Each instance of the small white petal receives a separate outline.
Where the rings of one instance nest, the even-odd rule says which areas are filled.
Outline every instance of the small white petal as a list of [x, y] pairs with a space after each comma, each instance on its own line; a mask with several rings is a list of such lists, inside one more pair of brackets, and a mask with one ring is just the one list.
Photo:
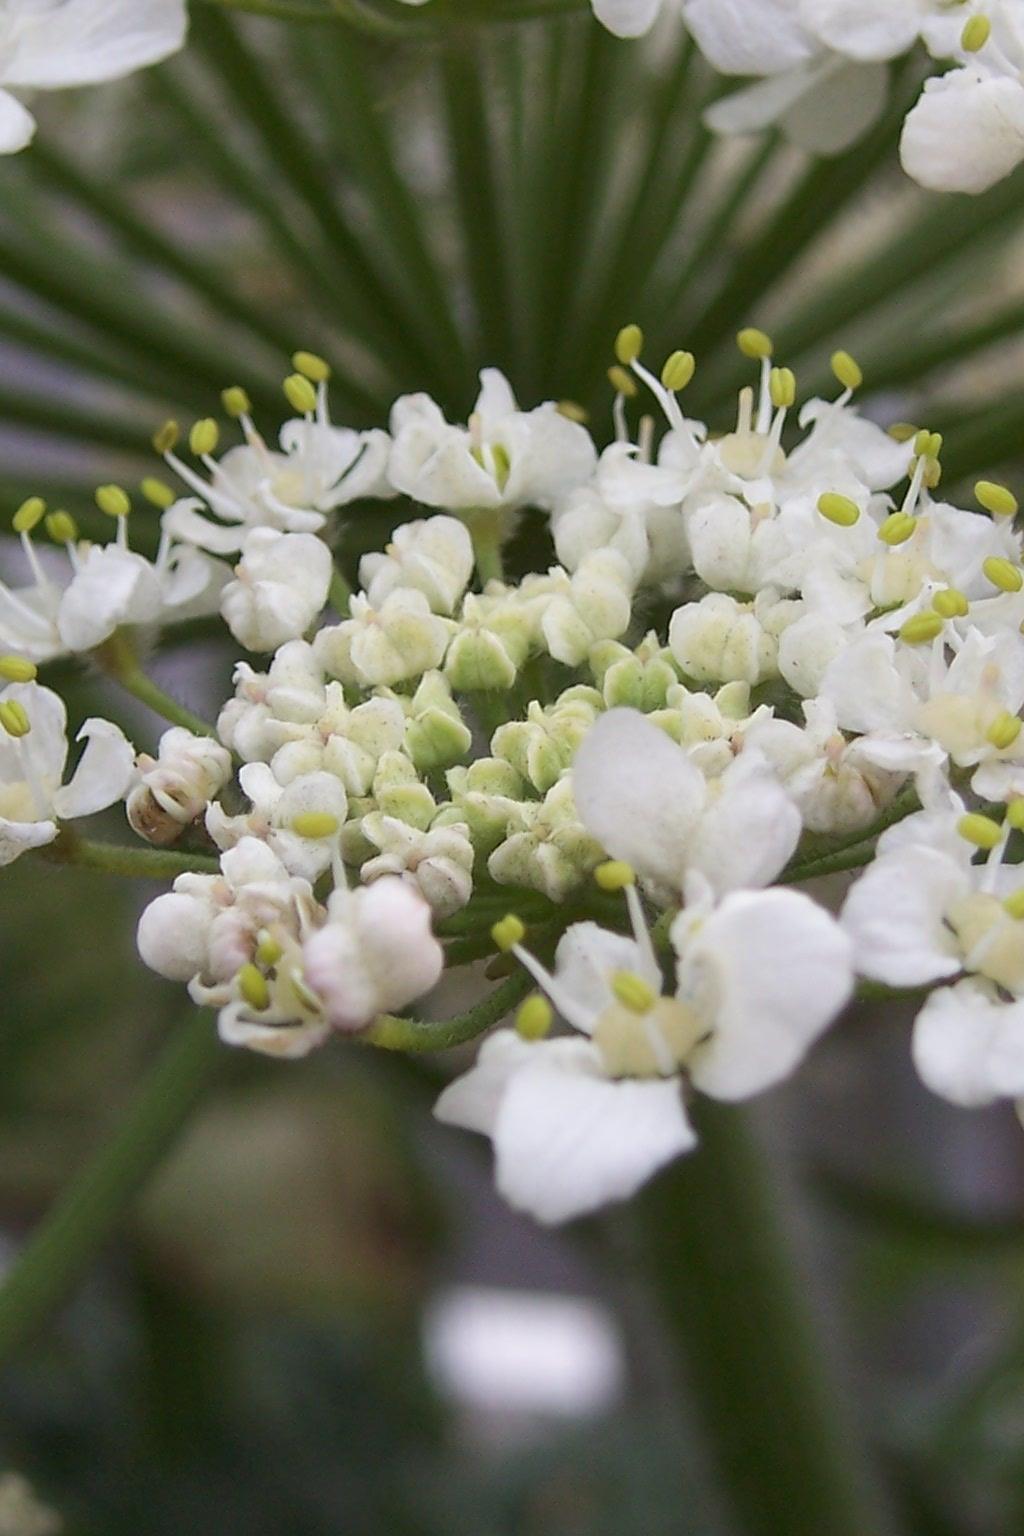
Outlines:
[[974, 1107], [990, 1103], [999, 1098], [1017, 1098], [1024, 1094], [1024, 1001], [1001, 1002], [993, 991], [973, 980], [965, 980], [952, 988], [938, 990], [929, 997], [915, 1021], [912, 1046], [914, 1062], [923, 1081], [933, 1091], [959, 1105]]

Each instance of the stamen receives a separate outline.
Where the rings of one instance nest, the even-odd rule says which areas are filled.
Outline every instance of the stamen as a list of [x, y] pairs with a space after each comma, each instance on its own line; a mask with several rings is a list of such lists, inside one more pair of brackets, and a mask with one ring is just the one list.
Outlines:
[[957, 831], [960, 836], [979, 849], [990, 851], [996, 848], [1003, 840], [1003, 828], [992, 819], [979, 813], [967, 813], [960, 818], [957, 824]]
[[936, 592], [932, 599], [932, 608], [945, 619], [967, 616], [969, 610], [969, 602], [966, 596], [957, 589], [950, 587]]
[[256, 965], [249, 962], [242, 966], [236, 978], [241, 996], [255, 1011], [263, 1011], [269, 1006], [270, 994], [267, 981]]
[[850, 353], [844, 350], [838, 350], [831, 356], [831, 369], [838, 382], [843, 386], [844, 390], [848, 396], [861, 387], [863, 380], [863, 374], [861, 369]]
[[620, 860], [611, 860], [598, 865], [594, 871], [594, 880], [602, 891], [613, 893], [635, 884], [635, 872], [630, 864]]
[[491, 936], [498, 950], [503, 953], [508, 953], [521, 944], [526, 932], [525, 926], [517, 915], [509, 913], [491, 927]]
[[335, 835], [339, 829], [338, 818], [331, 813], [310, 811], [296, 815], [290, 823], [291, 829], [302, 837], [312, 839], [321, 839]]
[[266, 928], [258, 933], [257, 940], [256, 956], [260, 963], [269, 968], [277, 964], [282, 957], [284, 951], [280, 943]]
[[174, 490], [164, 482], [154, 477], [145, 477], [141, 483], [140, 490], [145, 499], [160, 510], [165, 510], [172, 505], [177, 498]]
[[28, 735], [31, 729], [31, 723], [25, 707], [19, 700], [9, 699], [2, 699], [0, 703], [0, 726], [10, 737], [19, 740]]
[[887, 545], [894, 547], [906, 542], [915, 532], [917, 524], [915, 517], [908, 511], [892, 512], [883, 522], [878, 529], [878, 538]]
[[614, 353], [618, 363], [625, 367], [631, 366], [640, 356], [643, 348], [644, 338], [643, 332], [640, 326], [634, 323], [622, 327], [617, 334], [614, 345]]
[[31, 661], [16, 655], [0, 655], [0, 678], [7, 682], [16, 683], [26, 683], [34, 681], [38, 674], [38, 669]]
[[317, 405], [317, 393], [311, 381], [302, 374], [296, 373], [286, 377], [283, 386], [283, 391], [289, 404], [299, 414], [312, 417]]
[[291, 360], [293, 367], [297, 373], [316, 384], [326, 383], [331, 377], [331, 368], [327, 361], [318, 354], [305, 350], [299, 350], [294, 353]]
[[1007, 558], [993, 556], [985, 559], [982, 566], [983, 573], [992, 584], [1004, 592], [1019, 592], [1024, 584], [1024, 573]]
[[632, 1012], [646, 1015], [653, 1007], [658, 998], [652, 988], [639, 976], [632, 972], [616, 971], [610, 979], [611, 990], [618, 1001]]
[[824, 518], [837, 526], [850, 527], [856, 524], [860, 516], [860, 509], [852, 499], [838, 493], [826, 492], [819, 497], [816, 508]]
[[553, 1020], [553, 1011], [547, 999], [539, 994], [534, 994], [523, 1002], [516, 1015], [515, 1027], [520, 1036], [529, 1041], [538, 1041], [543, 1039], [549, 1034]]
[[240, 386], [231, 386], [221, 391], [221, 400], [227, 415], [232, 419], [238, 420], [243, 417], [251, 415], [252, 405], [248, 393]]
[[1005, 750], [1012, 746], [1020, 735], [1023, 723], [1018, 716], [1012, 714], [1007, 711], [1002, 711], [996, 716], [986, 731], [986, 740], [998, 750]]
[[220, 432], [217, 422], [212, 418], [203, 418], [194, 423], [189, 434], [189, 447], [194, 456], [203, 459], [215, 452], [219, 442]]
[[933, 610], [920, 612], [907, 619], [899, 631], [899, 638], [909, 644], [924, 644], [936, 639], [943, 632], [944, 620], [940, 614]]
[[1016, 516], [1019, 506], [1018, 500], [1008, 488], [995, 482], [982, 480], [976, 483], [974, 490], [975, 497], [983, 509], [995, 516], [1006, 517]]

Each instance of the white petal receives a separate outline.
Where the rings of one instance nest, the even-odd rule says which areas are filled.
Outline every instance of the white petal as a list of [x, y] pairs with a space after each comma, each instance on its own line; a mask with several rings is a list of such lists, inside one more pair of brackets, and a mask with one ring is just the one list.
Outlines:
[[661, 8], [661, 0], [592, 0], [594, 15], [608, 30], [618, 37], [631, 38], [645, 34], [652, 26]]
[[2, 72], [5, 84], [44, 88], [58, 88], [114, 79], [161, 60], [183, 46], [187, 23], [184, 0], [123, 0], [66, 0], [60, 5], [40, 9], [30, 22], [25, 21], [11, 58], [5, 62]]
[[935, 991], [925, 1003], [915, 1022], [912, 1046], [914, 1062], [923, 1081], [934, 1092], [965, 1107], [981, 1106], [1001, 1097], [1015, 1098], [1024, 1094], [1024, 1002], [1001, 1002], [994, 992], [969, 979], [952, 988]]
[[688, 840], [706, 799], [705, 779], [680, 748], [636, 710], [614, 708], [596, 722], [579, 748], [572, 769], [573, 794], [581, 821], [610, 856], [628, 861], [641, 875], [680, 887]]
[[59, 830], [55, 822], [48, 820], [32, 822], [19, 822], [0, 817], [0, 867], [10, 864], [22, 854], [30, 849], [43, 846], [55, 840]]
[[32, 116], [17, 99], [6, 91], [0, 90], [0, 154], [15, 153], [26, 147], [34, 136], [36, 124]]
[[[849, 999], [853, 989], [852, 942], [829, 914], [800, 892], [774, 890], [730, 895], [695, 931], [684, 945], [680, 970], [680, 995], [685, 997], [690, 988], [713, 1009], [711, 1039], [696, 1051], [688, 1064], [694, 1084], [704, 1092], [725, 1100], [743, 1099], [787, 1077]], [[685, 933], [685, 915], [679, 931]]]
[[209, 902], [179, 891], [172, 891], [155, 898], [144, 910], [137, 926], [136, 941], [140, 956], [145, 964], [158, 974], [175, 981], [188, 982], [205, 970], [208, 953], [207, 939], [212, 910]]
[[612, 933], [594, 922], [572, 924], [560, 940], [556, 950], [555, 977], [561, 992], [570, 995], [576, 1007], [569, 1021], [581, 1028], [592, 1027], [592, 1020], [614, 1001], [609, 982], [615, 971], [626, 971], [638, 974], [661, 991], [661, 976], [651, 976], [646, 957], [634, 940]]
[[827, 46], [853, 59], [882, 61], [894, 58], [908, 51], [917, 39], [925, 16], [921, 0], [802, 0], [801, 14], [808, 28]]
[[744, 75], [773, 75], [805, 62], [814, 54], [816, 45], [800, 18], [795, 0], [760, 0], [754, 5], [748, 0], [684, 0], [684, 17], [700, 48], [711, 64], [722, 73]]
[[752, 749], [741, 754], [721, 778], [719, 797], [713, 800], [700, 822], [687, 853], [687, 863], [704, 874], [718, 894], [742, 887], [759, 887], [770, 883], [786, 864], [796, 848], [802, 828], [800, 812], [759, 753]]
[[914, 986], [954, 975], [962, 968], [955, 937], [943, 922], [951, 903], [969, 890], [969, 878], [962, 867], [946, 855], [926, 847], [910, 846], [879, 858], [853, 886], [841, 912], [841, 922], [853, 940], [857, 972], [894, 986]]
[[487, 1135], [492, 1135], [503, 1096], [512, 1075], [531, 1060], [534, 1046], [522, 1038], [514, 1029], [500, 1029], [487, 1038], [480, 1047], [475, 1063], [468, 1071], [452, 1081], [442, 1092], [434, 1108], [434, 1114], [442, 1122]]
[[971, 70], [959, 69], [926, 81], [923, 93], [905, 121], [900, 146], [901, 161], [908, 174], [925, 187], [940, 191], [982, 193], [1011, 172], [1024, 158], [1024, 89], [1018, 80], [1004, 77], [981, 79]]
[[90, 815], [106, 808], [122, 798], [127, 790], [134, 774], [134, 749], [119, 727], [103, 719], [89, 718], [79, 731], [77, 739], [86, 741], [87, 745], [71, 781], [54, 795], [54, 809], [59, 818], [66, 819]]
[[217, 1029], [224, 1044], [247, 1048], [278, 1059], [300, 1059], [325, 1042], [330, 1034], [329, 1025], [314, 1021], [291, 1025], [274, 1025], [257, 1023], [247, 1016], [244, 1003], [229, 1004], [219, 1012]]

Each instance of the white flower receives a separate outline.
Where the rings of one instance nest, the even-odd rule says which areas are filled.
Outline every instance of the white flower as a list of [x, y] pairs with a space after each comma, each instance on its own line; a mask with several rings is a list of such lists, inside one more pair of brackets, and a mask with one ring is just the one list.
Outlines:
[[701, 873], [716, 892], [766, 885], [778, 875], [794, 852], [801, 830], [800, 812], [773, 776], [764, 758], [753, 750], [741, 752], [733, 764], [709, 784], [684, 750], [637, 711], [616, 708], [598, 720], [582, 743], [572, 769], [572, 783], [580, 820], [611, 857], [625, 860], [666, 899], [677, 898], [689, 870]]
[[234, 578], [221, 592], [221, 612], [235, 638], [250, 651], [270, 651], [303, 634], [312, 625], [326, 602], [333, 569], [330, 550], [317, 536], [304, 533], [282, 533], [269, 528], [253, 528], [246, 534], [242, 547], [242, 558], [235, 568]]
[[509, 1202], [546, 1223], [560, 1223], [631, 1195], [660, 1167], [696, 1144], [682, 1098], [684, 1081], [719, 1099], [744, 1099], [773, 1085], [791, 1072], [846, 1001], [852, 988], [850, 946], [834, 921], [806, 897], [794, 892], [735, 893], [715, 907], [706, 890], [694, 891], [695, 903], [677, 918], [671, 935], [677, 962], [675, 997], [662, 996], [662, 977], [634, 894], [630, 904], [635, 937], [623, 939], [588, 922], [572, 926], [559, 942], [553, 976], [517, 945], [515, 953], [540, 983], [565, 1020], [583, 1036], [528, 1043], [511, 1030], [500, 1030], [483, 1045], [475, 1067], [444, 1090], [434, 1111], [441, 1120], [489, 1135], [494, 1145], [497, 1187]]
[[134, 774], [134, 749], [117, 726], [103, 719], [88, 718], [76, 737], [87, 744], [70, 782], [62, 784], [68, 752], [66, 707], [60, 697], [51, 690], [32, 682], [10, 685], [0, 697], [0, 795], [0, 866], [13, 862], [24, 851], [54, 842], [59, 832], [59, 822], [95, 814], [123, 798]]
[[431, 931], [431, 908], [416, 889], [403, 879], [384, 877], [356, 890], [336, 889], [329, 900], [327, 922], [305, 940], [303, 959], [307, 981], [322, 1001], [331, 1027], [344, 1032], [358, 1031], [380, 1014], [402, 1008], [431, 989], [441, 976], [444, 960], [441, 946]]
[[396, 527], [383, 553], [370, 553], [362, 557], [359, 572], [369, 603], [376, 607], [397, 587], [420, 590], [427, 597], [433, 611], [450, 616], [466, 590], [473, 573], [474, 557], [471, 537], [464, 523], [448, 516], [436, 516]]
[[110, 4], [108, 0], [7, 0], [0, 15], [0, 153], [11, 153], [26, 147], [33, 135], [36, 123], [12, 91], [61, 89], [116, 79], [164, 59], [184, 45], [187, 22], [185, 0], [133, 0], [128, 9]]
[[597, 457], [587, 430], [562, 415], [551, 401], [525, 413], [519, 409], [506, 378], [494, 368], [481, 372], [481, 390], [467, 427], [452, 426], [428, 395], [402, 396], [391, 409], [391, 430], [394, 439], [388, 468], [393, 486], [421, 504], [468, 512], [494, 508], [514, 509], [528, 505], [546, 506], [589, 478]]
[[230, 780], [232, 769], [230, 752], [210, 737], [198, 736], [181, 727], [172, 727], [160, 737], [157, 759], [148, 754], [140, 754], [136, 762], [137, 778], [127, 797], [126, 809], [129, 822], [139, 835], [158, 845], [174, 842], [205, 810], [210, 801]]
[[683, 672], [695, 681], [721, 683], [740, 681], [753, 685], [778, 675], [779, 635], [801, 612], [800, 604], [779, 599], [777, 593], [766, 587], [749, 603], [742, 603], [725, 592], [709, 593], [698, 602], [687, 604], [675, 610], [669, 625], [670, 651]]
[[346, 790], [340, 779], [330, 772], [316, 771], [298, 775], [283, 786], [266, 763], [246, 763], [239, 771], [239, 784], [253, 807], [250, 812], [231, 816], [218, 803], [210, 804], [205, 817], [206, 829], [222, 851], [236, 846], [243, 837], [258, 838], [266, 842], [289, 873], [313, 882], [331, 865], [336, 838], [346, 818], [348, 808]]
[[441, 665], [455, 624], [432, 613], [427, 597], [420, 590], [396, 587], [375, 608], [365, 594], [355, 594], [350, 601], [350, 616], [338, 625], [320, 630], [314, 642], [314, 654], [328, 672], [342, 681], [367, 687], [389, 686], [418, 677]]
[[603, 640], [616, 639], [628, 628], [632, 611], [633, 578], [627, 561], [615, 549], [598, 549], [584, 557], [572, 577], [555, 567], [549, 574], [553, 586], [549, 596], [540, 600], [536, 609], [536, 617], [545, 646], [553, 658], [569, 666], [579, 666], [588, 656], [593, 646]]
[[1024, 158], [1024, 83], [1018, 74], [991, 74], [971, 65], [927, 80], [921, 96], [906, 118], [900, 144], [901, 161], [908, 174], [925, 187], [939, 191], [981, 193], [1009, 174]]
[[643, 462], [632, 443], [614, 443], [602, 453], [592, 480], [576, 489], [556, 505], [552, 517], [552, 531], [559, 560], [573, 572], [594, 549], [611, 548], [628, 562], [634, 583], [665, 585], [685, 573], [688, 563], [687, 529], [682, 514], [682, 502], [693, 476], [664, 466]]
[[360, 871], [361, 879], [368, 884], [384, 876], [399, 876], [416, 886], [438, 920], [451, 916], [469, 901], [473, 887], [474, 850], [465, 824], [460, 822], [439, 823], [426, 832], [395, 817], [372, 811], [360, 820], [360, 834], [380, 852], [363, 864]]

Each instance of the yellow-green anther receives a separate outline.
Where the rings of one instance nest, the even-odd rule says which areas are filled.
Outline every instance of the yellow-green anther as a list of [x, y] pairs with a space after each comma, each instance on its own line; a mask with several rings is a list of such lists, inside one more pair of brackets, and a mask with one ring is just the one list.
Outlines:
[[863, 382], [863, 374], [860, 367], [850, 353], [844, 350], [838, 350], [831, 356], [831, 367], [833, 374], [837, 380], [845, 389], [854, 390], [859, 389]]
[[1011, 800], [1007, 806], [1006, 821], [1011, 828], [1020, 831], [1024, 830], [1024, 797], [1019, 797]]
[[216, 421], [212, 418], [203, 418], [194, 423], [189, 434], [189, 449], [197, 457], [213, 454], [217, 448], [220, 436], [220, 430]]
[[969, 603], [967, 597], [959, 589], [947, 588], [934, 593], [932, 600], [932, 608], [945, 619], [967, 616], [969, 609]]
[[937, 487], [942, 477], [942, 465], [938, 458], [929, 456], [925, 458], [922, 480], [925, 486], [930, 489]]
[[743, 355], [751, 359], [759, 360], [770, 357], [773, 353], [774, 348], [772, 340], [764, 331], [754, 327], [747, 327], [740, 330], [736, 338], [739, 349]]
[[974, 490], [975, 496], [981, 507], [994, 515], [1008, 517], [1016, 515], [1019, 505], [1018, 500], [1009, 489], [995, 482], [982, 480], [976, 483]]
[[967, 20], [961, 32], [960, 43], [964, 51], [972, 53], [977, 52], [985, 46], [991, 36], [991, 22], [987, 16], [980, 14], [975, 14]]
[[778, 409], [789, 409], [795, 404], [796, 396], [796, 380], [795, 375], [791, 369], [784, 367], [776, 367], [771, 370], [769, 387], [771, 400], [774, 407]]
[[638, 392], [638, 388], [631, 374], [622, 366], [614, 365], [608, 369], [608, 379], [617, 393], [629, 398], [635, 397]]
[[316, 384], [326, 382], [331, 377], [331, 368], [328, 362], [319, 355], [303, 349], [293, 354], [292, 359], [293, 366], [297, 373]]
[[539, 994], [534, 994], [525, 1000], [517, 1011], [515, 1023], [518, 1034], [526, 1040], [533, 1041], [544, 1039], [549, 1033], [553, 1020], [553, 1010], [547, 1000]]
[[269, 987], [265, 978], [255, 964], [249, 962], [242, 966], [238, 973], [237, 979], [240, 993], [245, 1002], [256, 1011], [263, 1011], [268, 1007], [270, 999]]
[[496, 947], [503, 953], [507, 953], [516, 945], [520, 944], [525, 936], [526, 929], [521, 920], [514, 914], [508, 914], [491, 927], [491, 937]]
[[180, 429], [178, 423], [169, 418], [154, 434], [152, 438], [153, 447], [158, 454], [164, 455], [174, 450], [180, 439]]
[[1017, 920], [1024, 919], [1024, 886], [1006, 897], [1003, 901], [1003, 908], [1011, 918]]
[[559, 414], [568, 420], [582, 425], [589, 421], [589, 412], [578, 402], [567, 399], [557, 402], [556, 408]]
[[145, 477], [142, 482], [140, 488], [144, 498], [159, 509], [164, 510], [171, 506], [176, 499], [176, 492], [164, 482], [155, 477]]
[[644, 338], [643, 332], [640, 326], [636, 324], [628, 324], [619, 330], [616, 336], [614, 346], [614, 354], [618, 363], [626, 368], [639, 358], [643, 348]]
[[852, 499], [838, 493], [828, 492], [820, 496], [817, 503], [818, 512], [827, 520], [841, 527], [849, 527], [855, 525], [860, 516], [860, 509]]
[[15, 532], [20, 534], [29, 532], [37, 526], [45, 514], [46, 504], [42, 498], [35, 496], [24, 501], [14, 514], [12, 525]]
[[131, 502], [127, 493], [121, 486], [114, 484], [108, 484], [97, 488], [95, 495], [95, 502], [98, 508], [107, 515], [114, 518], [121, 518], [127, 516], [131, 511]]
[[635, 873], [631, 865], [622, 860], [611, 860], [598, 865], [594, 871], [594, 880], [601, 890], [611, 893], [619, 891], [628, 886], [635, 884]]
[[274, 967], [283, 955], [283, 948], [276, 938], [266, 929], [260, 931], [257, 939], [256, 956], [260, 963], [267, 967]]
[[27, 712], [19, 700], [1, 700], [0, 705], [0, 725], [8, 735], [14, 738], [21, 738], [29, 734], [31, 726]]
[[618, 1001], [630, 1011], [640, 1014], [649, 1012], [657, 1000], [657, 996], [647, 982], [633, 972], [617, 971], [611, 977], [611, 990]]
[[37, 667], [30, 661], [17, 655], [9, 654], [0, 656], [0, 678], [7, 682], [24, 683], [34, 681], [37, 675]]
[[968, 813], [961, 817], [957, 824], [958, 834], [966, 841], [980, 849], [990, 851], [1002, 841], [1003, 830], [999, 823], [988, 817], [979, 813]]
[[913, 515], [907, 512], [894, 512], [887, 517], [880, 526], [878, 532], [878, 538], [887, 545], [896, 546], [905, 542], [914, 534], [916, 527], [916, 520]]
[[1024, 585], [1024, 575], [1020, 568], [1004, 557], [991, 556], [985, 559], [982, 568], [985, 577], [995, 586], [1004, 592], [1018, 592]]
[[317, 401], [316, 391], [309, 379], [296, 372], [286, 378], [283, 385], [284, 394], [290, 406], [299, 414], [306, 415], [315, 412]]
[[335, 835], [339, 829], [339, 822], [336, 816], [328, 812], [309, 811], [298, 814], [290, 821], [291, 829], [303, 838], [320, 839]]
[[684, 350], [675, 350], [667, 358], [661, 372], [661, 381], [664, 387], [675, 393], [684, 390], [692, 380], [696, 370], [696, 361], [692, 353]]
[[78, 527], [73, 517], [66, 510], [57, 510], [46, 517], [45, 524], [46, 530], [49, 536], [55, 543], [64, 544], [75, 542], [78, 537]]
[[928, 431], [927, 429], [921, 429], [915, 434], [914, 445], [915, 454], [921, 457], [938, 457], [941, 451], [943, 439], [941, 434]]
[[986, 731], [986, 738], [989, 743], [999, 750], [1005, 750], [1012, 746], [1020, 735], [1022, 727], [1021, 719], [1007, 711], [1003, 711], [996, 716]]
[[934, 640], [943, 630], [944, 621], [940, 614], [934, 611], [923, 611], [914, 615], [903, 624], [899, 631], [899, 638], [909, 644], [922, 644]]
[[906, 443], [917, 436], [918, 428], [911, 423], [899, 422], [891, 425], [887, 430], [887, 434], [894, 440], [900, 443]]
[[251, 400], [245, 389], [239, 386], [231, 386], [222, 391], [221, 398], [226, 414], [233, 419], [237, 419], [244, 415], [251, 414]]

